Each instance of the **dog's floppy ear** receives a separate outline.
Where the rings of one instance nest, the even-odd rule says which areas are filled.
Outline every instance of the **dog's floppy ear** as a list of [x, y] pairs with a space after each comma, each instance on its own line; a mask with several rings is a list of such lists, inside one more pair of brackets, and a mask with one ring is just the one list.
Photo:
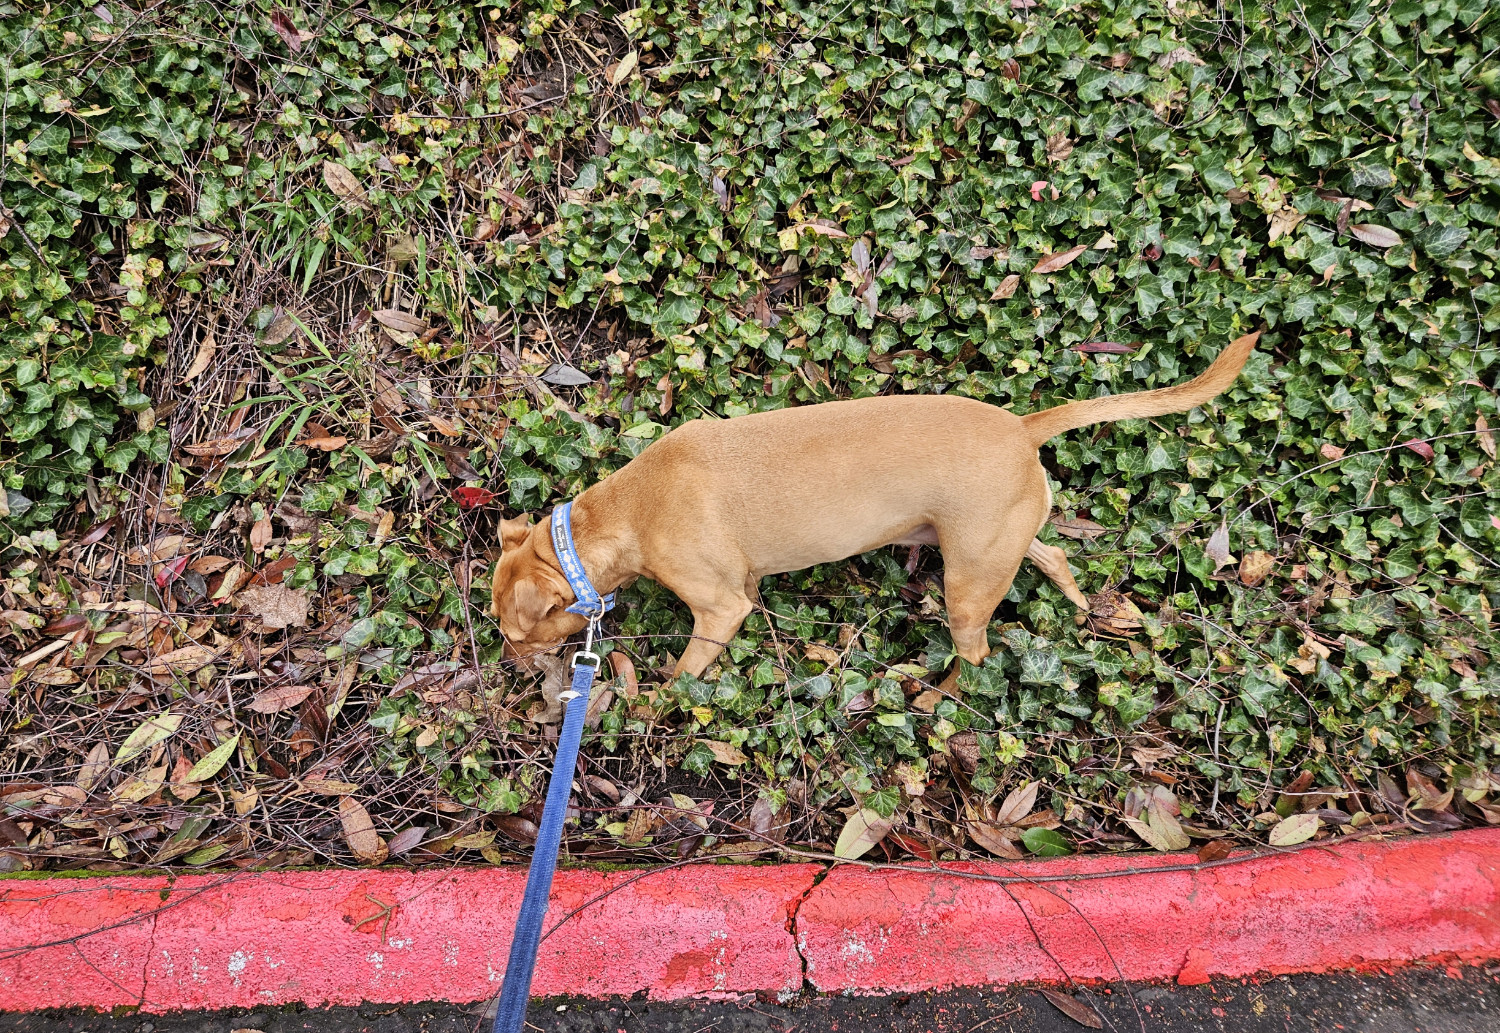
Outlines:
[[514, 591], [517, 624], [520, 634], [524, 636], [540, 621], [563, 601], [562, 593], [549, 581], [534, 579], [522, 579], [515, 584]]
[[515, 518], [501, 520], [500, 527], [502, 550], [511, 548], [521, 543], [529, 533], [532, 522], [531, 514], [527, 513]]

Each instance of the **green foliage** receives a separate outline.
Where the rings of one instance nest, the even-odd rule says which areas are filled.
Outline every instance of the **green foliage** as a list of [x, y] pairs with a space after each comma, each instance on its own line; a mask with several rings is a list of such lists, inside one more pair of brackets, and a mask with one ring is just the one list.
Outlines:
[[[1195, 413], [1067, 434], [1046, 453], [1059, 508], [1104, 530], [1068, 545], [1085, 590], [1129, 592], [1142, 613], [1137, 636], [1102, 638], [1074, 628], [1070, 603], [1028, 566], [997, 619], [994, 657], [963, 672], [964, 700], [914, 706], [910, 678], [951, 660], [935, 581], [904, 597], [908, 576], [890, 550], [774, 579], [717, 673], [663, 688], [657, 717], [682, 722], [669, 759], [696, 774], [715, 764], [701, 738], [730, 742], [751, 758], [740, 774], [779, 786], [816, 770], [807, 801], [893, 809], [897, 765], [947, 762], [954, 735], [974, 736], [973, 788], [992, 793], [1020, 761], [1075, 799], [1114, 800], [1129, 781], [1111, 739], [1174, 740], [1187, 754], [1178, 772], [1251, 807], [1299, 767], [1334, 787], [1421, 754], [1458, 776], [1494, 763], [1500, 679], [1488, 661], [1500, 539], [1493, 450], [1475, 428], [1497, 417], [1500, 124], [1487, 106], [1500, 97], [1500, 20], [1483, 0], [1304, 5], [1278, 0], [1223, 9], [1118, 0], [1027, 8], [937, 0], [646, 3], [628, 12], [539, 0], [512, 9], [428, 0], [292, 18], [307, 35], [293, 53], [261, 1], [235, 10], [183, 1], [154, 14], [150, 34], [75, 3], [41, 11], [0, 6], [6, 103], [0, 400], [6, 485], [40, 501], [13, 528], [53, 519], [86, 480], [162, 454], [140, 373], [159, 357], [171, 303], [230, 290], [226, 269], [207, 260], [233, 233], [304, 292], [340, 260], [363, 266], [404, 247], [403, 266], [428, 310], [453, 326], [453, 348], [413, 344], [413, 362], [484, 373], [496, 321], [540, 309], [562, 328], [615, 318], [636, 346], [578, 359], [600, 381], [571, 395], [576, 415], [519, 394], [506, 402], [504, 446], [470, 452], [478, 474], [506, 485], [510, 510], [564, 499], [630, 460], [670, 423], [883, 392], [959, 393], [1019, 411], [1183, 381], [1239, 332], [1267, 331], [1237, 386]], [[354, 648], [383, 648], [380, 678], [393, 683], [414, 656], [451, 651], [454, 638], [406, 615], [463, 610], [449, 573], [394, 546], [374, 547], [357, 521], [305, 548], [305, 578], [368, 575]], [[408, 696], [376, 711], [391, 765], [429, 764], [461, 800], [514, 811], [522, 790], [494, 772], [502, 744], [474, 744], [476, 717], [454, 717], [434, 743], [413, 745], [435, 716]], [[442, 464], [417, 441], [372, 474], [354, 454], [214, 486], [240, 495], [295, 486], [307, 511], [372, 510]], [[516, 113], [507, 77], [586, 20], [641, 60], [628, 77], [566, 78], [556, 103]], [[625, 592], [616, 627], [645, 659], [662, 660], [685, 643], [686, 611], [655, 585]], [[511, 218], [493, 167], [529, 184], [537, 225], [479, 241], [480, 221]], [[1243, 584], [1204, 551], [1221, 523], [1236, 554], [1269, 553], [1276, 565], [1264, 583]], [[601, 721], [602, 746], [623, 749], [650, 730], [637, 705], [620, 697]], [[840, 665], [802, 658], [803, 642], [847, 643]], [[467, 534], [451, 504], [433, 523], [445, 542]], [[1060, 272], [1036, 274], [1041, 257], [1087, 246]], [[204, 493], [184, 510], [204, 521], [230, 502]], [[1128, 354], [1085, 355], [1073, 347], [1103, 340], [1131, 344]], [[350, 171], [361, 194], [337, 190], [325, 161]], [[1069, 849], [1056, 834], [1025, 841], [1038, 854]], [[500, 125], [514, 125], [527, 146], [500, 145]], [[875, 305], [854, 251], [868, 249]]]

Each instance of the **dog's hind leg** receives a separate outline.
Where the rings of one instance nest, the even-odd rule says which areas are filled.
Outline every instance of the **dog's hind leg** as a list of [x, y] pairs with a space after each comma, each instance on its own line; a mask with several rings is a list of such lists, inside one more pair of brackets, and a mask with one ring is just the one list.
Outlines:
[[1081, 591], [1069, 567], [1067, 555], [1061, 548], [1050, 546], [1033, 539], [1026, 551], [1026, 556], [1063, 592], [1066, 597], [1084, 612], [1077, 618], [1081, 621], [1090, 607], [1089, 601]]

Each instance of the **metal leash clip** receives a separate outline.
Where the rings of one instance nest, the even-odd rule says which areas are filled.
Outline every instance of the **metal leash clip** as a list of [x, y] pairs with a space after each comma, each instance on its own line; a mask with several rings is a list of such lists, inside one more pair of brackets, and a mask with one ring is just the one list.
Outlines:
[[[570, 666], [574, 671], [581, 664], [592, 667], [597, 671], [602, 665], [602, 657], [591, 649], [599, 630], [600, 618], [590, 619], [583, 648], [574, 654]], [[580, 694], [570, 688], [558, 695], [559, 701], [566, 703]]]

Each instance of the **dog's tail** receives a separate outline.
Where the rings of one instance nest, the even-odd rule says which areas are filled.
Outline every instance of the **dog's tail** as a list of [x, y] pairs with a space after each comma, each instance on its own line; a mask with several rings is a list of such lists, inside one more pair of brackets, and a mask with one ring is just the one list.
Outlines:
[[1033, 445], [1038, 446], [1060, 433], [1088, 425], [1125, 419], [1149, 417], [1188, 410], [1211, 399], [1226, 390], [1235, 381], [1260, 336], [1257, 331], [1234, 340], [1201, 375], [1186, 383], [1159, 389], [1072, 402], [1021, 417], [1023, 425]]

